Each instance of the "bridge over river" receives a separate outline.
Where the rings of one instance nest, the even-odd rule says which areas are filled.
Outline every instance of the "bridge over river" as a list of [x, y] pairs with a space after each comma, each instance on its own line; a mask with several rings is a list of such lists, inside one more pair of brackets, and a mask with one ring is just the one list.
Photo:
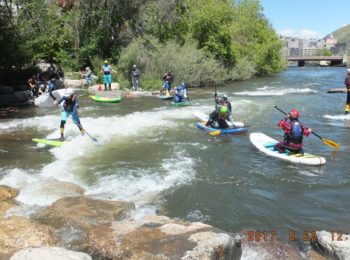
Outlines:
[[318, 62], [324, 61], [328, 61], [330, 62], [330, 66], [342, 66], [340, 65], [346, 66], [347, 60], [347, 56], [345, 55], [341, 56], [293, 56], [287, 57], [287, 60], [291, 62], [298, 62], [298, 67], [301, 67], [305, 65], [305, 62], [310, 61], [320, 61]]

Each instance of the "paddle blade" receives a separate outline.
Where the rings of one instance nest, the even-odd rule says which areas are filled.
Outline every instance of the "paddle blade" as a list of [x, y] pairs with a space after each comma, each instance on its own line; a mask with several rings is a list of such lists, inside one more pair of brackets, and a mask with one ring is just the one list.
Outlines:
[[323, 143], [333, 148], [338, 149], [340, 148], [340, 145], [337, 143], [333, 141], [328, 139], [322, 138]]
[[213, 136], [217, 136], [221, 134], [221, 130], [217, 130], [209, 132], [209, 134]]

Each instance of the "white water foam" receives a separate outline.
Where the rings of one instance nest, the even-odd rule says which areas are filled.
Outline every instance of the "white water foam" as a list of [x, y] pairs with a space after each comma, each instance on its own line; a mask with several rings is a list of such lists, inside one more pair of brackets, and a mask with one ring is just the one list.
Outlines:
[[[71, 135], [71, 140], [60, 147], [56, 147], [49, 150], [54, 156], [54, 160], [46, 165], [41, 170], [19, 169], [8, 169], [0, 183], [19, 189], [20, 193], [16, 199], [22, 203], [23, 213], [28, 205], [39, 206], [51, 205], [55, 200], [70, 194], [63, 194], [62, 189], [46, 188], [48, 180], [55, 179], [61, 181], [73, 183], [83, 187], [86, 195], [104, 199], [132, 201], [145, 212], [145, 205], [155, 203], [165, 191], [190, 183], [195, 176], [196, 159], [190, 158], [185, 151], [173, 151], [171, 158], [162, 158], [160, 166], [149, 168], [123, 168], [111, 169], [114, 174], [99, 178], [92, 184], [87, 184], [81, 176], [81, 172], [84, 168], [84, 164], [95, 153], [102, 149], [104, 144], [123, 142], [125, 138], [139, 137], [152, 135], [152, 131], [176, 127], [184, 119], [195, 119], [193, 115], [195, 110], [203, 110], [207, 107], [192, 107], [172, 109], [166, 108], [145, 112], [137, 112], [123, 116], [119, 116], [92, 118], [88, 117], [81, 118], [82, 124], [91, 135], [99, 140], [100, 146], [93, 143], [88, 136], [81, 136], [77, 128], [70, 119], [66, 123], [66, 136]], [[44, 116], [25, 119], [15, 119], [4, 124], [0, 122], [0, 129], [21, 129], [31, 127], [39, 127], [45, 130], [52, 130], [48, 137], [58, 136], [57, 116]], [[154, 210], [153, 204], [149, 210]]]
[[318, 92], [314, 90], [309, 88], [281, 88], [265, 86], [264, 87], [258, 88], [254, 91], [249, 91], [237, 92], [233, 93], [234, 95], [245, 96], [281, 96], [295, 93], [299, 94], [312, 93], [316, 93]]
[[323, 115], [323, 117], [327, 119], [338, 120], [350, 120], [350, 114], [345, 115], [343, 114], [341, 115]]

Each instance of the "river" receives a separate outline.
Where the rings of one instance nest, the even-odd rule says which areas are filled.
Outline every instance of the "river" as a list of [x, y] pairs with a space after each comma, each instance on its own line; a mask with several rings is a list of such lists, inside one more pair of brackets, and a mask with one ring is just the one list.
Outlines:
[[[276, 75], [226, 85], [217, 88], [219, 95], [227, 94], [233, 106], [234, 121], [242, 121], [251, 126], [247, 135], [224, 137], [213, 137], [195, 127], [194, 111], [210, 112], [214, 107], [213, 88], [189, 89], [192, 107], [171, 108], [169, 102], [161, 101], [154, 97], [142, 97], [124, 100], [118, 104], [97, 104], [86, 96], [80, 96], [81, 107], [79, 111], [82, 123], [90, 135], [98, 139], [97, 145], [86, 135], [82, 137], [70, 118], [66, 126], [66, 135], [71, 141], [59, 148], [45, 147], [32, 142], [30, 138], [59, 137], [60, 108], [25, 108], [14, 118], [0, 120], [0, 184], [12, 186], [21, 190], [17, 200], [22, 202], [11, 214], [28, 216], [43, 206], [49, 205], [63, 195], [52, 189], [46, 190], [40, 189], [46, 181], [51, 178], [75, 183], [85, 188], [87, 196], [104, 199], [133, 201], [136, 205], [135, 217], [145, 214], [160, 214], [187, 220], [204, 222], [229, 232], [255, 229], [260, 231], [275, 232], [279, 241], [289, 241], [289, 231], [295, 231], [296, 241], [302, 244], [304, 231], [319, 230], [350, 232], [350, 164], [346, 162], [350, 157], [349, 120], [329, 120], [322, 116], [328, 114], [343, 114], [346, 94], [327, 94], [327, 90], [343, 86], [346, 68], [292, 67]], [[340, 150], [336, 151], [312, 135], [304, 140], [304, 151], [324, 156], [328, 162], [323, 166], [318, 167], [293, 164], [266, 156], [253, 147], [249, 140], [249, 132], [263, 132], [279, 140], [284, 134], [275, 125], [284, 116], [273, 107], [274, 104], [287, 111], [294, 107], [300, 110], [302, 122], [323, 137], [341, 144]], [[14, 133], [20, 138], [11, 138], [10, 133]]]

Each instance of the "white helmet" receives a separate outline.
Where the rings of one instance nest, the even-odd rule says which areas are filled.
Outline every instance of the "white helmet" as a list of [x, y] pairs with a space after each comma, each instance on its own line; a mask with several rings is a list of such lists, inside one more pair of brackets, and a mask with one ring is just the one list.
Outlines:
[[348, 69], [347, 70], [347, 74], [350, 74], [350, 68]]
[[65, 92], [64, 96], [69, 97], [74, 94], [74, 90], [70, 88], [68, 88]]

